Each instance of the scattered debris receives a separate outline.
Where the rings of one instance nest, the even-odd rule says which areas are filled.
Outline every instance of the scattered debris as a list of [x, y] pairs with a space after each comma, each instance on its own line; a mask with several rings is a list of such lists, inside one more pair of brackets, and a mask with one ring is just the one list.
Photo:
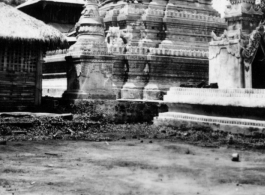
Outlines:
[[239, 154], [238, 153], [234, 153], [233, 155], [232, 153], [232, 161], [235, 162], [239, 162], [240, 161], [239, 156]]
[[[72, 135], [76, 134], [75, 133], [74, 131], [69, 128], [67, 128], [67, 131]], [[81, 131], [81, 133], [82, 133], [82, 132]]]
[[43, 153], [46, 155], [53, 156], [58, 156], [56, 157], [63, 156], [61, 154], [49, 153]]
[[0, 145], [7, 145], [7, 141], [3, 140], [4, 141], [0, 141]]
[[44, 167], [49, 167], [50, 168], [55, 166], [53, 165], [47, 165]]
[[185, 154], [191, 154], [190, 150], [188, 149], [186, 149], [185, 152]]
[[53, 136], [54, 139], [62, 139], [63, 137], [62, 136], [63, 132], [59, 130], [59, 131], [56, 132]]
[[[218, 131], [213, 131], [210, 129], [199, 127], [195, 129], [190, 129], [186, 126], [176, 127], [160, 127], [145, 123], [141, 124], [116, 124], [99, 121], [92, 121], [92, 118], [96, 118], [96, 114], [91, 117], [89, 114], [66, 114], [66, 117], [49, 117], [45, 116], [39, 117], [28, 116], [18, 117], [12, 117], [9, 115], [4, 115], [0, 116], [0, 136], [4, 138], [4, 140], [9, 142], [16, 141], [39, 141], [55, 139], [68, 140], [104, 141], [109, 142], [115, 140], [123, 139], [124, 140], [129, 138], [136, 139], [143, 143], [143, 139], [166, 139], [187, 142], [185, 143], [194, 144], [202, 147], [217, 148], [223, 145], [228, 145], [232, 147], [254, 149], [265, 149], [265, 142], [264, 135], [259, 134], [255, 134], [255, 136], [248, 136], [240, 134], [230, 134], [226, 132]], [[7, 142], [1, 142], [1, 145], [5, 145]], [[72, 115], [74, 119], [70, 120]], [[31, 124], [31, 126], [25, 125], [26, 124]]]
[[25, 131], [12, 131], [12, 134], [15, 135], [27, 135], [27, 132]]

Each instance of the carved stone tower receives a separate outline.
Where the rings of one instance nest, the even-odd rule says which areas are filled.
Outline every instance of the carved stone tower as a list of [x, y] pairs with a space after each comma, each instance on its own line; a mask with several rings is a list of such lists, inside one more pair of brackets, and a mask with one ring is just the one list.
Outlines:
[[[215, 31], [218, 35], [222, 33], [226, 26], [224, 19], [220, 18], [219, 14], [212, 6], [212, 0], [141, 0], [137, 1], [119, 0], [104, 0], [99, 8], [100, 14], [104, 19], [108, 39], [110, 40], [108, 44], [110, 51], [116, 56], [124, 56], [124, 64], [121, 63], [118, 70], [126, 70], [126, 78], [122, 77], [122, 72], [119, 73], [119, 77], [115, 76], [115, 82], [119, 84], [121, 99], [132, 99], [163, 100], [163, 94], [166, 94], [170, 87], [177, 87], [187, 84], [197, 85], [204, 80], [208, 80], [208, 43], [211, 39], [211, 32]], [[116, 39], [117, 35], [121, 39]]]
[[[265, 82], [257, 81], [257, 85], [253, 79], [253, 72], [252, 67], [255, 66], [254, 70], [264, 72], [260, 63], [254, 63], [255, 57], [260, 55], [259, 47], [262, 46], [263, 40], [264, 28], [262, 23], [263, 13], [261, 7], [257, 5], [255, 0], [242, 0], [240, 1], [230, 0], [230, 5], [228, 5], [225, 14], [228, 25], [227, 29], [221, 37], [217, 37], [213, 32], [212, 35], [213, 40], [210, 44], [209, 67], [209, 79], [210, 83], [218, 83], [219, 88], [252, 88], [254, 87], [261, 88], [257, 86], [261, 84], [265, 86]], [[259, 77], [256, 74], [255, 79]]]
[[107, 46], [105, 42], [104, 29], [101, 17], [99, 15], [98, 5], [96, 0], [86, 0], [86, 4], [78, 23], [76, 24], [77, 42], [70, 48], [66, 59], [68, 63], [67, 82], [67, 90], [64, 94], [64, 98], [79, 99], [116, 99], [112, 88], [112, 79], [113, 61], [113, 57], [108, 54]]

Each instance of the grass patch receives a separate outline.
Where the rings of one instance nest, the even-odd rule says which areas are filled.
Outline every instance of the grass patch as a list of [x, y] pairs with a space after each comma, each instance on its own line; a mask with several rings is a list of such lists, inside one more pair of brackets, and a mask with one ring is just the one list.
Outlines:
[[21, 173], [27, 173], [27, 171], [20, 169], [6, 168], [8, 169], [5, 169], [1, 172], [4, 173], [10, 173], [14, 174]]

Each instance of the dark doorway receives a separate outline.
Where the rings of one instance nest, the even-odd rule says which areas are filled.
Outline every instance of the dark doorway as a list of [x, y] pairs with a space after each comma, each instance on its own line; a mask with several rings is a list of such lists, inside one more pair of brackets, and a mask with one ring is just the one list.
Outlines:
[[265, 89], [265, 56], [263, 50], [260, 46], [257, 52], [254, 60], [252, 64], [252, 87], [258, 89]]

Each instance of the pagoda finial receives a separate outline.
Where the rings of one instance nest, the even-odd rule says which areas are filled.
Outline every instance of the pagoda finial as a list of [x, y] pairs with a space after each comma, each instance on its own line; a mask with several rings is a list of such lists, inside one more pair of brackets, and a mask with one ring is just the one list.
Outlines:
[[79, 21], [76, 26], [77, 40], [76, 44], [75, 44], [71, 47], [70, 52], [75, 53], [89, 55], [103, 55], [107, 54], [107, 46], [105, 42], [105, 38], [104, 27], [102, 19], [99, 14], [99, 10], [98, 8], [97, 1], [95, 0], [85, 0], [86, 4], [84, 9], [81, 14]]

